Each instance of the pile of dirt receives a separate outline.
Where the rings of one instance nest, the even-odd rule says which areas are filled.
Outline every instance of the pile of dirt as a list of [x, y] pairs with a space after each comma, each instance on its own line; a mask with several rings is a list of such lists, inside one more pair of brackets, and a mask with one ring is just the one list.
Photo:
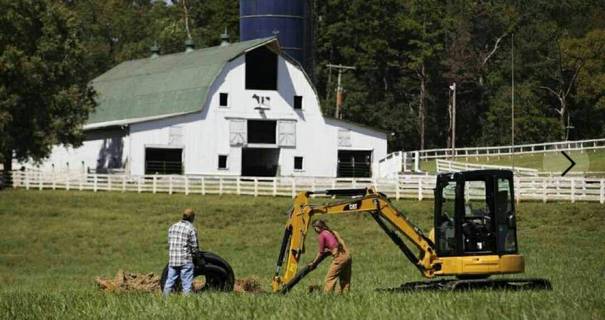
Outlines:
[[103, 291], [110, 292], [125, 292], [129, 291], [148, 292], [155, 292], [160, 290], [160, 277], [155, 275], [154, 273], [149, 273], [145, 274], [126, 272], [119, 270], [113, 279], [109, 278], [105, 279], [98, 277], [95, 280], [96, 282]]
[[[119, 270], [116, 274], [114, 278], [105, 278], [97, 277], [95, 281], [101, 290], [111, 293], [132, 292], [157, 292], [161, 291], [160, 281], [160, 277], [152, 273], [135, 273]], [[257, 278], [252, 277], [248, 278], [237, 279], [234, 286], [234, 292], [239, 293], [263, 293], [260, 282]], [[202, 291], [205, 283], [203, 279], [196, 278], [193, 282], [193, 291], [196, 292]]]
[[234, 287], [234, 291], [238, 293], [264, 293], [265, 291], [261, 288], [260, 281], [253, 277], [249, 277], [251, 278], [236, 279], [236, 281]]

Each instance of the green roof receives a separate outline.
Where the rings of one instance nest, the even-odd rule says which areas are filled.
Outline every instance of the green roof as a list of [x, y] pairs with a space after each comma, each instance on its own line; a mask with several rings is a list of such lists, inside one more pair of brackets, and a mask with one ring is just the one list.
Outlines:
[[226, 63], [254, 48], [276, 41], [275, 37], [233, 43], [224, 47], [219, 46], [186, 52], [123, 62], [92, 81], [92, 85], [97, 93], [97, 108], [89, 117], [87, 127], [93, 127], [116, 124], [125, 124], [138, 121], [200, 111], [205, 103], [210, 87], [222, 70]]

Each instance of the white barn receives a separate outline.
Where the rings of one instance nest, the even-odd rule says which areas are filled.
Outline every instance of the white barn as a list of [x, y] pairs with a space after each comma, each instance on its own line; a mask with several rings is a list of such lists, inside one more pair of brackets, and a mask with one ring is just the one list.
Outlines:
[[158, 174], [269, 176], [361, 177], [374, 175], [377, 161], [387, 155], [386, 133], [353, 123], [327, 117], [322, 114], [315, 89], [300, 65], [281, 52], [276, 38], [267, 38], [172, 54], [124, 62], [96, 78], [92, 83], [98, 94], [98, 106], [85, 126], [86, 138], [83, 145], [77, 148], [55, 147], [51, 155], [42, 165], [45, 170], [83, 170], [101, 172], [122, 172], [133, 175]]

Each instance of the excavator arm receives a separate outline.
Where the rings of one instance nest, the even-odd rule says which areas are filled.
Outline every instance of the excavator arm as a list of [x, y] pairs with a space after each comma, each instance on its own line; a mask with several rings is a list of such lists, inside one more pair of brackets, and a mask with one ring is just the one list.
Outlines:
[[[383, 230], [425, 277], [431, 278], [441, 265], [434, 250], [434, 244], [419, 228], [412, 223], [390, 203], [386, 196], [371, 189], [346, 189], [342, 190], [328, 190], [320, 192], [301, 192], [296, 196], [292, 207], [290, 208], [274, 276], [272, 286], [274, 292], [289, 290], [294, 283], [300, 281], [300, 276], [297, 276], [298, 266], [304, 251], [304, 242], [308, 231], [312, 216], [318, 214], [364, 213], [370, 214]], [[352, 196], [353, 198], [323, 205], [311, 205], [309, 201], [312, 194], [332, 196]], [[404, 242], [400, 235], [406, 237], [419, 251], [417, 256]], [[285, 268], [281, 269], [285, 263]]]

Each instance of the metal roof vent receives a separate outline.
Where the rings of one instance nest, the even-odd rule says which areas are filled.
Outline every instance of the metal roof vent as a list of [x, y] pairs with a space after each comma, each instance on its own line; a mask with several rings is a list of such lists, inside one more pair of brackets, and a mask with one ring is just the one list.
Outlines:
[[194, 41], [190, 38], [188, 38], [185, 42], [185, 52], [189, 52], [194, 51], [195, 46]]
[[227, 31], [227, 28], [225, 27], [224, 33], [220, 35], [221, 42], [220, 46], [223, 47], [230, 45], [229, 39], [229, 35]]
[[154, 45], [150, 47], [151, 54], [151, 58], [155, 58], [159, 57], [160, 53], [160, 48], [157, 44], [157, 41]]

